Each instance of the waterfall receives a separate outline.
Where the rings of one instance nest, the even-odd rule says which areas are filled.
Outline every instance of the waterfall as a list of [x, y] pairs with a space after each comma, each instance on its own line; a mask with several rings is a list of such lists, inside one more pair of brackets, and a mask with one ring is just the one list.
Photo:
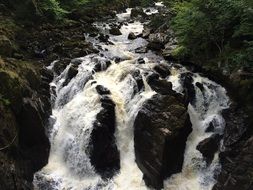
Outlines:
[[[147, 41], [141, 37], [131, 41], [127, 38], [130, 32], [137, 34], [141, 33], [143, 29], [143, 23], [136, 21], [121, 27], [122, 36], [110, 36], [111, 43], [102, 43], [86, 34], [86, 39], [94, 44], [94, 46], [101, 47], [101, 54], [93, 54], [77, 59], [81, 62], [78, 66], [78, 72], [76, 76], [66, 83], [69, 69], [76, 63], [70, 63], [60, 75], [55, 74], [55, 77], [51, 84], [53, 109], [48, 130], [51, 146], [50, 157], [47, 165], [40, 171], [35, 174], [34, 179], [35, 189], [42, 190], [46, 189], [53, 190], [95, 190], [99, 189], [108, 190], [143, 190], [148, 189], [143, 180], [143, 175], [135, 162], [133, 126], [135, 118], [143, 103], [155, 94], [146, 82], [146, 75], [151, 72], [154, 65], [162, 63], [168, 63], [160, 56], [150, 51], [146, 53], [140, 54], [134, 52], [134, 49], [147, 45]], [[224, 126], [224, 121], [221, 115], [221, 111], [228, 107], [229, 101], [224, 88], [206, 78], [202, 77], [197, 74], [193, 74], [193, 82], [196, 94], [196, 100], [193, 106], [189, 103], [188, 110], [193, 127], [193, 131], [188, 138], [185, 153], [185, 157], [182, 172], [174, 175], [164, 181], [164, 189], [172, 190], [210, 190], [215, 183], [214, 174], [219, 168], [219, 161], [217, 153], [210, 166], [206, 166], [201, 154], [196, 148], [199, 142], [208, 137], [214, 133], [222, 134]], [[111, 180], [106, 180], [96, 173], [94, 166], [92, 166], [89, 156], [90, 156], [89, 144], [94, 123], [97, 115], [102, 109], [100, 100], [100, 96], [96, 90], [96, 85], [101, 85], [110, 90], [111, 94], [109, 96], [115, 104], [116, 120], [116, 130], [115, 134], [116, 144], [120, 153], [120, 171]], [[173, 83], [173, 90], [183, 94], [183, 89], [180, 79], [181, 74], [188, 71], [184, 68], [175, 68], [171, 67], [171, 75], [166, 79]], [[136, 81], [131, 74], [138, 71], [142, 77], [144, 84], [144, 90], [136, 92]], [[101, 30], [104, 34], [108, 34], [110, 22], [106, 23], [95, 23], [94, 25]], [[117, 21], [111, 22], [126, 21], [129, 19], [131, 9], [127, 9], [127, 13], [117, 14]], [[205, 133], [205, 131], [211, 121], [215, 127], [214, 132]], [[203, 93], [196, 85], [196, 82], [202, 83], [204, 89]], [[96, 72], [95, 65], [99, 63], [103, 66], [101, 70]], [[138, 64], [136, 63], [139, 58], [145, 59], [145, 64]], [[56, 60], [47, 68], [53, 70]], [[116, 56], [121, 59], [119, 63], [114, 62]], [[105, 64], [108, 59], [112, 63], [109, 67]], [[155, 10], [151, 10], [153, 14], [158, 12]], [[163, 6], [160, 2], [157, 6]]]
[[[219, 172], [220, 167], [219, 162], [218, 153], [216, 153], [212, 162], [210, 166], [207, 166], [204, 160], [202, 155], [196, 148], [199, 143], [203, 140], [209, 137], [213, 134], [223, 134], [223, 130], [225, 126], [225, 122], [221, 114], [222, 110], [223, 110], [229, 107], [229, 100], [226, 94], [226, 90], [222, 87], [214, 82], [206, 78], [202, 77], [198, 74], [194, 74], [193, 78], [194, 80], [193, 82], [196, 94], [195, 96], [196, 100], [195, 105], [189, 104], [188, 107], [188, 113], [189, 113], [193, 129], [192, 133], [190, 134], [186, 143], [186, 147], [184, 157], [184, 161], [183, 168], [181, 173], [175, 174], [168, 179], [164, 181], [164, 186], [166, 190], [175, 190], [173, 189], [182, 190], [211, 190], [215, 183], [214, 174]], [[173, 86], [173, 89], [179, 92], [182, 92], [182, 88], [179, 79], [180, 74], [188, 71], [184, 68], [177, 71], [179, 72], [174, 72], [172, 76], [170, 76], [168, 80], [172, 82]], [[205, 132], [211, 122], [214, 126], [214, 132]], [[202, 92], [196, 85], [197, 81], [203, 85], [204, 91]]]

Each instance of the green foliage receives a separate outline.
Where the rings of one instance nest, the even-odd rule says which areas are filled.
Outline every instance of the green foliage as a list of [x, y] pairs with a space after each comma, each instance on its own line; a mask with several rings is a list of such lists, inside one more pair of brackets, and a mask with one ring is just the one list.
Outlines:
[[177, 2], [173, 5], [176, 15], [173, 21], [172, 26], [179, 41], [180, 46], [187, 48], [189, 53], [192, 58], [201, 62], [206, 61], [212, 58], [217, 59], [217, 58], [224, 64], [230, 63], [232, 65], [238, 66], [252, 64], [253, 42], [253, 12], [252, 1], [242, 0], [243, 1], [233, 0], [193, 0], [189, 1]]
[[5, 106], [9, 106], [10, 105], [10, 101], [7, 99], [3, 97], [4, 96], [0, 94], [0, 103], [1, 103]]

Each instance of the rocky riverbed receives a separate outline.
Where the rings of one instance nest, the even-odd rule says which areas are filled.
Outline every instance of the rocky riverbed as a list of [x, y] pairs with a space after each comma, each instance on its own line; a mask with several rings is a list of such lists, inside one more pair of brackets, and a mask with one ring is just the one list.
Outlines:
[[[159, 189], [228, 189], [252, 189], [252, 169], [251, 156], [252, 142], [250, 128], [251, 122], [246, 111], [238, 102], [222, 75], [216, 80], [216, 73], [212, 74], [193, 64], [182, 66], [171, 51], [177, 47], [177, 41], [168, 25], [161, 24], [157, 29], [151, 21], [158, 17], [170, 18], [170, 12], [158, 3], [156, 7], [128, 9], [117, 15], [113, 12], [101, 12], [104, 16], [75, 11], [70, 15], [72, 21], [58, 25], [44, 24], [35, 28], [26, 28], [24, 34], [16, 36], [15, 42], [18, 48], [13, 45], [11, 32], [0, 37], [6, 50], [0, 60], [1, 96], [1, 150], [0, 154], [1, 166], [0, 172], [3, 177], [0, 180], [2, 189], [34, 189], [34, 184], [37, 189], [144, 189], [152, 188]], [[227, 87], [230, 101], [224, 88], [196, 72], [202, 72], [207, 76]], [[1, 17], [6, 18], [7, 13], [3, 13]], [[17, 27], [16, 30], [24, 30]]]

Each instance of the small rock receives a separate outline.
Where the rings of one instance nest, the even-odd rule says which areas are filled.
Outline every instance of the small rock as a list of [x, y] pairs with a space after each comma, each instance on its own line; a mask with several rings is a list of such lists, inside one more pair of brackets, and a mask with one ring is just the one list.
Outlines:
[[100, 34], [98, 38], [101, 42], [108, 42], [109, 36], [108, 35]]
[[140, 47], [136, 49], [135, 48], [135, 53], [147, 53], [147, 51], [148, 51], [146, 47]]
[[200, 92], [204, 92], [204, 88], [203, 84], [199, 83], [200, 82], [196, 82], [195, 85], [202, 91]]
[[97, 85], [96, 88], [96, 89], [98, 93], [98, 94], [102, 95], [106, 95], [111, 94], [109, 89], [108, 89], [105, 87], [101, 85]]
[[145, 60], [143, 58], [139, 58], [137, 61], [138, 64], [145, 64]]
[[128, 39], [133, 40], [137, 38], [137, 36], [132, 32], [130, 32], [128, 36]]
[[212, 122], [210, 122], [210, 123], [206, 130], [204, 131], [207, 132], [214, 132], [215, 127], [214, 126]]
[[110, 29], [109, 32], [110, 34], [115, 35], [122, 35], [122, 34], [119, 28], [115, 27], [114, 27]]

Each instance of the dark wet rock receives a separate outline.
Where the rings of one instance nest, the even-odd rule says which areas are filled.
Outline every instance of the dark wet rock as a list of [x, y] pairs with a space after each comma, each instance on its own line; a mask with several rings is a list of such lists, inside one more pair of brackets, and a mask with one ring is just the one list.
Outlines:
[[153, 80], [153, 81], [148, 83], [152, 89], [153, 90], [158, 93], [164, 95], [171, 94], [173, 92], [172, 87], [172, 83], [165, 80]]
[[118, 35], [122, 35], [122, 34], [119, 28], [115, 27], [114, 27], [110, 29], [109, 32], [110, 34], [118, 36]]
[[92, 33], [90, 33], [89, 36], [94, 38], [94, 36], [95, 38], [98, 34], [94, 32]]
[[202, 83], [196, 82], [196, 84], [195, 85], [199, 88], [202, 93], [203, 93], [205, 89], [204, 90], [204, 85]]
[[159, 79], [159, 75], [156, 73], [151, 73], [147, 75], [147, 81], [148, 83], [152, 83], [154, 80], [158, 80]]
[[138, 58], [137, 63], [140, 64], [145, 64], [145, 60], [142, 58]]
[[217, 178], [217, 182], [213, 188], [213, 190], [238, 190], [236, 189], [245, 190], [252, 189], [252, 179], [251, 175], [253, 172], [253, 165], [252, 161], [253, 157], [253, 141], [251, 129], [252, 124], [249, 116], [240, 106], [233, 102], [230, 107], [230, 108], [224, 111], [223, 115], [226, 122], [226, 126], [224, 131], [223, 146], [224, 151], [220, 153], [221, 171]]
[[63, 86], [66, 86], [78, 73], [78, 65], [71, 64], [71, 65], [67, 72], [66, 78], [63, 84]]
[[102, 42], [108, 42], [109, 38], [109, 36], [104, 34], [99, 34], [99, 35], [98, 39]]
[[47, 80], [45, 81], [50, 81], [51, 83], [52, 79], [53, 81], [54, 75], [52, 71], [47, 69], [48, 68], [42, 68], [41, 71], [41, 76], [45, 78]]
[[148, 49], [147, 51], [147, 47], [140, 47], [136, 49], [135, 48], [135, 53], [147, 53]]
[[204, 131], [207, 132], [214, 132], [215, 128], [212, 122], [210, 122], [210, 123], [206, 130]]
[[74, 59], [72, 59], [71, 62], [73, 65], [79, 65], [84, 61], [82, 59], [76, 58]]
[[164, 48], [164, 45], [162, 43], [156, 42], [149, 42], [147, 46], [147, 48], [153, 50], [158, 51]]
[[224, 145], [228, 147], [232, 146], [238, 142], [244, 136], [247, 131], [247, 128], [248, 126], [246, 122], [248, 119], [247, 113], [246, 115], [243, 110], [239, 109], [236, 105], [232, 104], [231, 104], [229, 109], [223, 111], [223, 117], [225, 118], [226, 122], [226, 126], [224, 132]]
[[132, 32], [130, 32], [128, 36], [128, 39], [133, 40], [137, 38], [137, 36]]
[[134, 125], [134, 137], [136, 161], [138, 166], [144, 174], [144, 179], [146, 184], [156, 189], [161, 189], [163, 186], [163, 180], [173, 174], [181, 171], [184, 158], [184, 154], [185, 144], [188, 136], [191, 131], [191, 124], [187, 113], [187, 109], [182, 102], [180, 102], [174, 95], [161, 95], [157, 94], [150, 99], [146, 101], [138, 113]]
[[137, 70], [133, 72], [132, 75], [132, 76], [135, 80], [137, 85], [137, 90], [136, 88], [135, 93], [137, 93], [141, 91], [143, 88], [144, 90], [144, 83], [142, 77], [142, 76], [139, 70]]
[[7, 107], [2, 107], [2, 104], [0, 104], [0, 110], [1, 114], [0, 121], [1, 125], [0, 130], [0, 147], [7, 147], [0, 151], [0, 172], [1, 176], [0, 180], [1, 184], [1, 189], [32, 189], [33, 174], [40, 169], [46, 164], [48, 159], [50, 146], [49, 141], [45, 133], [45, 120], [46, 118], [44, 114], [47, 110], [45, 110], [44, 102], [40, 101], [38, 97], [33, 99], [29, 98], [24, 98], [21, 103], [22, 105], [20, 111], [14, 113]]
[[96, 89], [98, 93], [98, 94], [103, 95], [107, 95], [111, 94], [110, 90], [105, 87], [101, 85], [97, 85], [96, 88]]
[[37, 58], [42, 58], [40, 59], [46, 58], [46, 54], [47, 56], [46, 51], [47, 50], [34, 50], [34, 57]]
[[71, 60], [72, 59], [66, 58], [61, 60], [59, 61], [58, 61], [54, 64], [53, 71], [58, 75], [60, 75], [69, 64], [70, 64]]
[[104, 71], [105, 70], [112, 64], [111, 61], [107, 60], [106, 61], [104, 60], [100, 61], [97, 61], [99, 62], [95, 64], [94, 71], [97, 72]]
[[152, 89], [153, 90], [158, 93], [163, 95], [174, 94], [174, 91], [172, 89], [172, 83], [167, 81], [168, 80], [159, 79], [159, 75], [155, 73], [154, 73], [147, 75], [147, 82], [150, 86]]
[[131, 15], [129, 15], [133, 18], [140, 16], [145, 18], [147, 16], [143, 10], [142, 8], [133, 8], [131, 11]]
[[121, 58], [119, 57], [115, 57], [112, 59], [116, 62], [114, 63], [120, 63], [121, 61], [125, 61]]
[[115, 114], [115, 105], [109, 97], [105, 96], [101, 98], [102, 105], [102, 109], [97, 115], [96, 121], [93, 123], [94, 127], [91, 135], [90, 146], [91, 151], [90, 152], [90, 156], [91, 162], [97, 172], [104, 178], [112, 178], [115, 173], [119, 171], [120, 166], [119, 153], [117, 147], [115, 143], [115, 135], [114, 137], [115, 129], [115, 121], [116, 123]]
[[153, 34], [150, 34], [149, 37], [149, 42], [147, 46], [149, 49], [154, 50], [160, 50], [164, 48], [166, 43], [168, 42], [169, 38], [167, 34], [161, 33], [157, 33]]
[[214, 154], [218, 151], [220, 143], [221, 137], [219, 134], [215, 134], [210, 137], [205, 139], [198, 144], [196, 148], [196, 149], [200, 151], [207, 163], [208, 164], [210, 164], [212, 161], [214, 157]]
[[236, 152], [224, 153], [221, 158], [227, 162], [223, 163], [223, 168], [218, 178], [218, 182], [213, 188], [213, 190], [239, 190], [237, 189], [244, 190], [251, 190], [253, 186], [252, 185], [252, 178], [250, 174], [252, 174], [253, 170], [253, 162], [252, 164], [253, 156], [253, 137], [251, 137], [244, 143], [239, 146], [242, 146], [240, 152], [238, 149]]
[[168, 65], [162, 64], [158, 64], [160, 65], [156, 65], [153, 69], [162, 77], [160, 78], [165, 78], [169, 76], [170, 74], [170, 67]]
[[191, 104], [195, 104], [195, 96], [196, 94], [195, 89], [193, 83], [193, 74], [189, 72], [188, 72], [181, 74], [180, 79], [181, 84], [183, 85], [186, 101], [186, 102], [190, 102]]

